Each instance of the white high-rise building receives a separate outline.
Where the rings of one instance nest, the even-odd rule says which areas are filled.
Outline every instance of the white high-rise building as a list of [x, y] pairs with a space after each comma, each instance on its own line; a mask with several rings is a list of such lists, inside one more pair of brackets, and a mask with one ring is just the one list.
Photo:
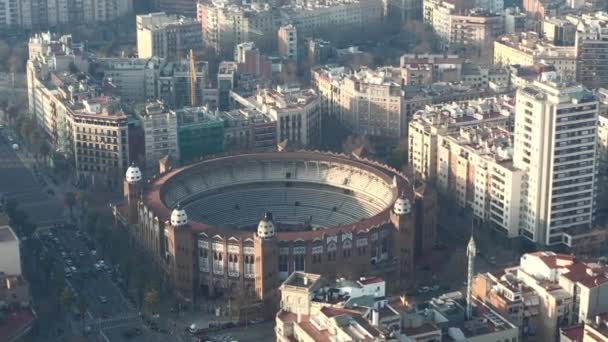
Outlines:
[[528, 177], [522, 183], [521, 219], [520, 224], [521, 234], [529, 239], [542, 245], [552, 245], [570, 242], [561, 240], [569, 238], [562, 233], [583, 227], [590, 227], [593, 221], [595, 206], [596, 165], [598, 102], [593, 94], [581, 85], [544, 80], [535, 82], [531, 85], [520, 89], [517, 94], [514, 152], [514, 166], [525, 171]]

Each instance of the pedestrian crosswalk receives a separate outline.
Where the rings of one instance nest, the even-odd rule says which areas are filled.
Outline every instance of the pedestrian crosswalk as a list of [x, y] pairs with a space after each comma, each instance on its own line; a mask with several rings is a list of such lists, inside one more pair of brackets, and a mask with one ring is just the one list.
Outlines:
[[143, 323], [140, 316], [135, 313], [129, 313], [117, 316], [106, 319], [101, 319], [87, 320], [86, 323], [89, 326], [94, 330], [100, 330], [109, 329], [121, 326]]

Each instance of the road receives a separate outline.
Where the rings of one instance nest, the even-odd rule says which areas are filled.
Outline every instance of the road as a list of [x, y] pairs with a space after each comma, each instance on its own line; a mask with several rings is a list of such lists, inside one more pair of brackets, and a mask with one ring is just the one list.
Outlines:
[[[19, 208], [23, 209], [28, 216], [31, 222], [39, 226], [48, 226], [56, 223], [63, 222], [64, 207], [58, 199], [47, 192], [50, 188], [46, 187], [42, 184], [40, 179], [37, 179], [23, 163], [12, 148], [11, 143], [6, 137], [0, 135], [0, 191], [7, 199], [13, 199], [17, 200]], [[24, 161], [31, 164], [34, 160], [24, 156]]]
[[[94, 264], [100, 261], [91, 251], [95, 248], [93, 241], [77, 231], [76, 227], [72, 228], [63, 227], [67, 211], [62, 204], [62, 196], [64, 185], [52, 183], [48, 177], [30, 172], [34, 160], [21, 150], [18, 155], [12, 148], [7, 135], [0, 135], [0, 192], [8, 199], [18, 200], [18, 207], [24, 210], [30, 221], [39, 227], [36, 234], [42, 244], [45, 256], [58, 263], [66, 271], [75, 266], [76, 272], [71, 271], [66, 275], [65, 284], [78, 293], [82, 293], [87, 300], [88, 306], [85, 324], [91, 328], [89, 340], [106, 342], [127, 340], [123, 335], [127, 329], [137, 327], [147, 331], [137, 311], [113, 280], [112, 266], [108, 265], [107, 270], [96, 270]], [[56, 317], [48, 317], [49, 322], [43, 322], [40, 326], [62, 326], [66, 318], [60, 315]], [[149, 330], [146, 336], [152, 341], [173, 341], [165, 335]], [[72, 329], [75, 334], [80, 334], [82, 325], [80, 319], [72, 313], [70, 315]], [[116, 337], [107, 338], [111, 331]], [[101, 296], [106, 297], [102, 304]], [[52, 226], [58, 224], [57, 229]]]

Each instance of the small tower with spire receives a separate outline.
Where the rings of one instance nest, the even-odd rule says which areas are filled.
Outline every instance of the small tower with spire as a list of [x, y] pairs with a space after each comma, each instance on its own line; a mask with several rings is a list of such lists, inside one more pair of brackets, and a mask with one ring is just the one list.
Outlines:
[[123, 194], [128, 206], [128, 220], [129, 224], [134, 224], [138, 223], [138, 201], [142, 188], [142, 173], [140, 169], [133, 162], [127, 169], [125, 175], [123, 186]]
[[196, 263], [194, 250], [196, 246], [192, 243], [193, 239], [191, 230], [189, 229], [188, 218], [186, 211], [178, 202], [171, 213], [169, 221], [165, 223], [165, 233], [164, 237], [166, 240], [165, 251], [166, 260], [171, 272], [175, 286], [175, 290], [178, 297], [193, 301], [194, 296], [195, 280], [195, 274], [192, 266]]
[[256, 233], [254, 235], [254, 248], [255, 260], [254, 264], [255, 274], [255, 287], [257, 298], [270, 307], [277, 307], [279, 302], [276, 302], [277, 295], [276, 291], [279, 285], [278, 262], [278, 242], [276, 236], [276, 230], [273, 218], [272, 213], [266, 212], [264, 216], [259, 222]]
[[408, 287], [412, 285], [411, 280], [413, 275], [415, 240], [416, 242], [414, 223], [415, 222], [411, 199], [407, 197], [405, 193], [401, 193], [395, 201], [392, 209], [390, 212], [390, 219], [395, 231], [389, 242], [391, 256], [397, 259], [399, 264], [398, 269], [398, 278], [403, 286]]
[[467, 246], [467, 257], [468, 261], [467, 278], [466, 308], [466, 319], [468, 320], [472, 318], [472, 293], [473, 281], [475, 265], [475, 259], [477, 252], [477, 250], [473, 234], [471, 234], [471, 237]]

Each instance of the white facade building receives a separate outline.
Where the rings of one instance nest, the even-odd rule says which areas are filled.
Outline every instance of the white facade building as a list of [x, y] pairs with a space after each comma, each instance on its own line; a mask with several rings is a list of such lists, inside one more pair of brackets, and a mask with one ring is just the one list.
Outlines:
[[529, 239], [543, 245], [551, 245], [568, 242], [562, 240], [563, 233], [574, 228], [591, 226], [594, 218], [597, 159], [596, 155], [597, 145], [598, 102], [593, 94], [580, 85], [560, 83], [549, 81], [536, 81], [531, 85], [520, 89], [517, 94], [516, 113], [514, 165], [528, 173], [522, 189], [522, 219], [521, 224], [522, 234]]
[[201, 27], [199, 22], [193, 18], [181, 17], [160, 12], [143, 15], [138, 15], [136, 19], [137, 23], [137, 40], [138, 58], [145, 58], [157, 57], [169, 59], [176, 59], [185, 58], [191, 49], [198, 50], [202, 48], [203, 42]]
[[268, 115], [272, 120], [277, 122], [277, 141], [280, 142], [287, 140], [296, 146], [307, 147], [315, 146], [320, 143], [321, 119], [321, 99], [313, 89], [287, 88], [280, 87], [276, 89], [263, 89], [257, 92], [256, 96], [249, 98], [244, 98], [232, 93], [233, 100], [239, 103], [246, 108], [254, 108], [263, 113]]
[[13, 230], [8, 226], [0, 226], [0, 272], [4, 273], [11, 276], [16, 275], [21, 275], [22, 270], [21, 267], [20, 250], [19, 246], [20, 242]]
[[173, 158], [173, 160], [180, 160], [177, 133], [177, 114], [173, 111], [168, 110], [161, 101], [147, 103], [144, 109], [139, 116], [144, 132], [146, 167], [149, 169], [156, 168], [159, 160], [167, 155]]

